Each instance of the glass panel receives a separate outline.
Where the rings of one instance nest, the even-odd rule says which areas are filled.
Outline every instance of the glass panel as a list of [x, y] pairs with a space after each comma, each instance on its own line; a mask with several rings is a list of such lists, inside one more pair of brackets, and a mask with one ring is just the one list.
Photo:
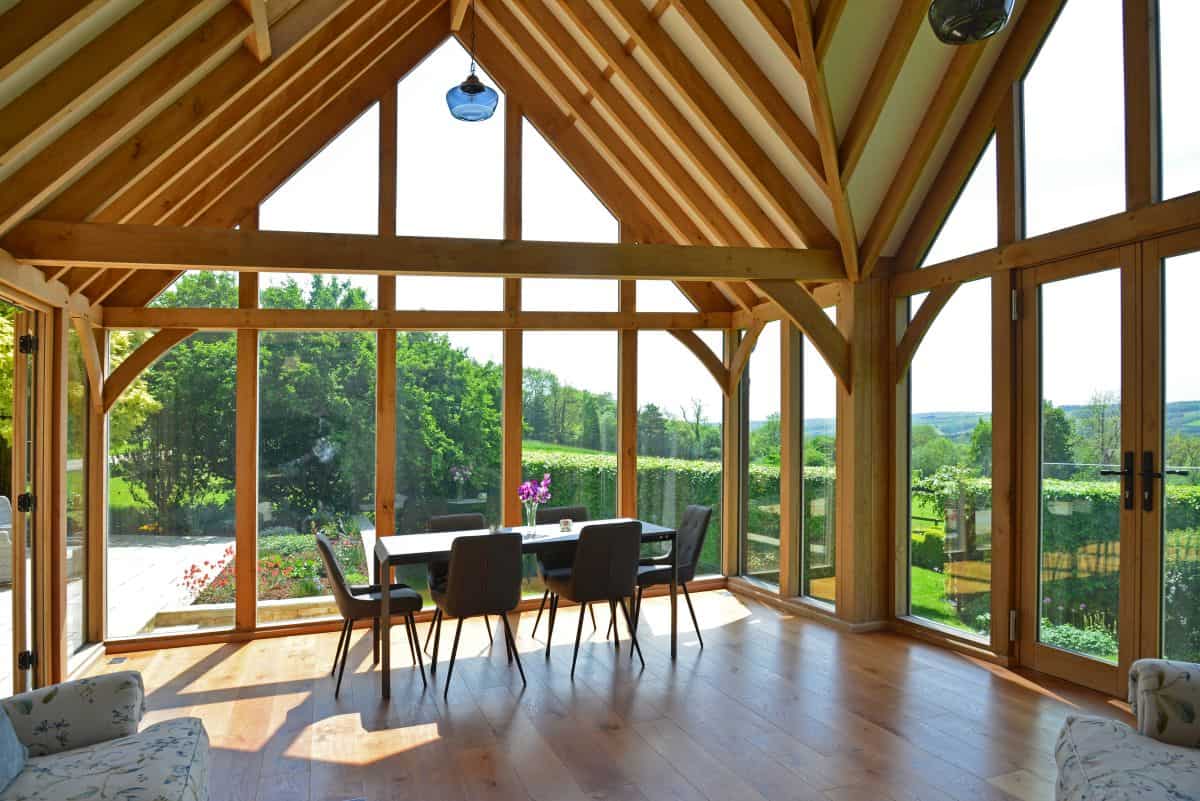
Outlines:
[[87, 622], [87, 554], [88, 472], [87, 453], [89, 388], [79, 335], [72, 326], [67, 335], [68, 371], [67, 394], [67, 447], [66, 548], [67, 654], [73, 654], [86, 642]]
[[377, 341], [374, 332], [262, 333], [259, 340], [260, 424], [258, 531], [258, 621], [264, 624], [335, 615], [336, 611], [313, 534], [323, 533], [331, 539], [348, 580], [354, 584], [369, 584], [366, 543], [374, 537], [374, 459], [376, 364]]
[[[837, 380], [827, 363], [806, 336], [802, 353], [803, 455], [802, 516], [802, 594], [832, 605], [836, 603], [836, 494]], [[825, 311], [832, 318], [836, 317], [836, 309], [830, 308]]]
[[938, 315], [913, 358], [910, 373], [910, 495], [909, 602], [912, 615], [983, 638], [990, 634], [991, 586], [991, 480], [992, 458], [991, 417], [991, 282], [984, 280], [962, 285]]
[[[698, 575], [721, 574], [722, 431], [723, 393], [700, 361], [671, 335], [662, 331], [643, 331], [638, 333], [638, 511], [641, 518], [670, 527], [678, 524], [687, 505], [696, 503], [714, 508], [697, 571]], [[722, 350], [722, 336], [718, 331], [696, 332], [719, 355]]]
[[1163, 512], [1163, 657], [1200, 663], [1200, 505], [1196, 501], [1200, 496], [1200, 376], [1193, 351], [1195, 298], [1200, 297], [1200, 253], [1168, 258], [1165, 263], [1165, 341], [1164, 377], [1165, 465], [1168, 471], [1185, 471], [1185, 475], [1169, 472], [1166, 479]]
[[1121, 0], [1068, 0], [1024, 81], [1025, 198], [1027, 236], [1033, 236], [1120, 212], [1125, 209], [1123, 36]]
[[523, 471], [526, 478], [552, 474], [553, 506], [581, 505], [587, 508], [591, 520], [615, 517], [616, 451], [617, 333], [613, 332], [526, 332], [524, 336], [523, 410], [524, 420]]
[[925, 258], [922, 266], [936, 264], [970, 254], [997, 247], [998, 226], [997, 171], [995, 137], [992, 136]]
[[1162, 194], [1165, 199], [1200, 190], [1200, 139], [1195, 135], [1200, 126], [1195, 97], [1195, 76], [1200, 73], [1200, 53], [1191, 34], [1200, 27], [1200, 6], [1191, 0], [1158, 0], [1160, 46], [1159, 50], [1160, 68], [1162, 162]]
[[149, 304], [153, 307], [218, 308], [236, 308], [238, 304], [238, 276], [236, 272], [214, 271], [188, 271], [178, 278]]
[[[15, 403], [23, 405], [24, 429], [23, 441], [16, 446], [23, 450], [23, 474], [16, 477], [22, 493], [34, 494], [35, 490], [36, 461], [38, 457], [37, 434], [42, 421], [36, 413], [39, 388], [37, 384], [37, 353], [18, 360], [18, 369], [24, 373], [24, 391], [15, 397]], [[23, 532], [17, 532], [17, 536], [24, 538], [24, 557], [17, 569], [23, 571], [23, 633], [16, 643], [17, 649], [37, 655], [40, 639], [37, 635], [41, 611], [34, 602], [37, 561], [41, 556], [39, 548], [35, 547], [36, 513], [27, 513], [22, 516], [24, 520]], [[35, 317], [31, 312], [19, 311], [16, 317], [19, 335], [36, 336]], [[33, 670], [31, 666], [15, 676], [15, 689], [29, 690], [36, 686]]]
[[779, 469], [781, 454], [780, 424], [781, 382], [780, 322], [771, 322], [764, 328], [752, 353], [747, 370], [749, 433], [747, 476], [746, 532], [741, 545], [741, 568], [743, 575], [777, 588], [780, 580], [780, 494]]
[[15, 497], [21, 490], [14, 486], [14, 452], [18, 444], [14, 441], [14, 414], [18, 400], [14, 383], [16, 376], [16, 320], [18, 308], [0, 300], [0, 384], [3, 388], [0, 394], [0, 589], [0, 612], [7, 622], [0, 634], [0, 692], [6, 697], [15, 691], [13, 679], [15, 632], [12, 623], [15, 545], [14, 518]]
[[672, 281], [660, 280], [638, 280], [636, 284], [636, 306], [638, 311], [659, 312], [681, 312], [690, 313], [695, 312], [696, 308]]
[[[398, 534], [425, 531], [430, 516], [451, 513], [480, 512], [491, 523], [499, 523], [501, 502], [500, 461], [501, 456], [502, 332], [436, 334], [400, 333], [397, 344], [396, 445], [395, 507]], [[397, 569], [397, 579], [425, 593], [428, 574], [424, 566], [405, 566]]]
[[1041, 286], [1041, 443], [1040, 622], [1039, 639], [1042, 643], [1111, 662], [1116, 662], [1120, 553], [1120, 484], [1118, 476], [1102, 476], [1101, 470], [1119, 470], [1121, 402], [1121, 293], [1119, 269], [1054, 282]]
[[[229, 333], [198, 333], [171, 349], [127, 388], [109, 414], [107, 590], [107, 635], [111, 637], [228, 627], [234, 624], [234, 469], [236, 405], [236, 335]], [[113, 334], [114, 343], [125, 338]]]

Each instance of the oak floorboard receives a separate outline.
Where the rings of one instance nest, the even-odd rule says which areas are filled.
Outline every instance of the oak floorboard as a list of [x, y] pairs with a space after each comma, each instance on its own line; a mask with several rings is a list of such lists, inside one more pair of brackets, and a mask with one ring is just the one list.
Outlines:
[[694, 595], [705, 643], [702, 649], [686, 615], [682, 616], [678, 661], [669, 660], [669, 608], [664, 598], [647, 599], [639, 632], [646, 667], [630, 656], [630, 639], [622, 622], [619, 651], [606, 638], [608, 609], [598, 609], [596, 632], [586, 620], [576, 676], [568, 675], [579, 609], [561, 609], [549, 658], [545, 657], [546, 620], [533, 637], [531, 616], [516, 628], [527, 684], [507, 662], [502, 638], [492, 645], [481, 619], [466, 622], [447, 700], [442, 697], [454, 621], [444, 626], [439, 668], [426, 689], [412, 664], [403, 627], [393, 628], [393, 698], [383, 702], [368, 629], [354, 631], [344, 683], [337, 699], [329, 669], [338, 635], [331, 633], [130, 653], [122, 662], [99, 659], [90, 673], [139, 669], [147, 686], [147, 723], [189, 715], [203, 718], [212, 744], [211, 798], [216, 801], [548, 801], [1045, 801], [1053, 797], [1055, 735], [1067, 713], [1079, 712], [1129, 720], [1128, 709], [1119, 701], [1040, 674], [1000, 667], [895, 633], [849, 634], [721, 590]]

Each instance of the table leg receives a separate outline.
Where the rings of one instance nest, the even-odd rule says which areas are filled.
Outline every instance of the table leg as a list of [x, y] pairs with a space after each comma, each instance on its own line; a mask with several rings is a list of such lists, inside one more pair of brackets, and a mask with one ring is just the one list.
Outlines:
[[381, 595], [380, 625], [381, 639], [381, 681], [382, 697], [386, 699], [390, 698], [390, 626], [391, 622], [390, 603], [390, 587], [392, 576], [392, 565], [388, 562], [381, 560], [376, 574], [380, 577]]
[[678, 589], [678, 547], [677, 534], [672, 538], [671, 560], [670, 600], [671, 604], [670, 618], [671, 622], [671, 659], [675, 659], [677, 655], [677, 639], [678, 617], [677, 599]]

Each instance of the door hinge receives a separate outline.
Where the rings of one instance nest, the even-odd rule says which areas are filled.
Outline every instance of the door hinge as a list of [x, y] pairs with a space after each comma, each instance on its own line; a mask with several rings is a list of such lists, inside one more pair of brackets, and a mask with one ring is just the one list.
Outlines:
[[1011, 319], [1015, 322], [1020, 320], [1020, 313], [1019, 294], [1018, 290], [1014, 289], [1011, 292]]
[[37, 662], [36, 655], [31, 651], [26, 650], [19, 652], [17, 662], [19, 670], [31, 670], [36, 666]]
[[30, 493], [23, 493], [17, 496], [17, 511], [27, 513], [35, 511], [36, 505], [36, 501], [35, 496]]
[[31, 334], [24, 334], [19, 337], [18, 344], [18, 349], [21, 354], [33, 354], [37, 352], [38, 342], [36, 336]]
[[1009, 641], [1014, 642], [1018, 640], [1018, 612], [1015, 608], [1009, 611]]

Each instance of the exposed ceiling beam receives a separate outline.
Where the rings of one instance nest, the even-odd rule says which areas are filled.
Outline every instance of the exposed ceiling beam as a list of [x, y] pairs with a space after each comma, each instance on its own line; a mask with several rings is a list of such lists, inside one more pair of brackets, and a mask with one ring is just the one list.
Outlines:
[[955, 134], [954, 141], [930, 188], [926, 193], [897, 253], [897, 270], [902, 271], [915, 269], [923, 258], [979, 159], [980, 155], [993, 132], [998, 114], [1014, 83], [1023, 76], [1062, 8], [1065, 0], [1048, 0], [1026, 4], [962, 127]]
[[674, 330], [669, 333], [693, 353], [718, 384], [724, 394], [728, 395], [730, 390], [729, 370], [718, 355], [693, 330]]
[[252, 19], [254, 27], [253, 32], [246, 37], [245, 42], [248, 51], [260, 62], [268, 60], [271, 56], [272, 50], [269, 26], [269, 18], [265, 0], [238, 0], [242, 7]]
[[[818, 184], [824, 187], [826, 179], [821, 166], [821, 154], [817, 139], [717, 14], [706, 0], [673, 0], [672, 6], [706, 47], [713, 58], [718, 61], [783, 142], [791, 154]], [[825, 5], [836, 5], [838, 0], [829, 0]]]
[[227, 6], [173, 50], [170, 58], [161, 59], [139, 75], [95, 110], [13, 174], [0, 187], [8, 190], [0, 194], [0, 232], [8, 230], [17, 222], [31, 214], [175, 100], [179, 95], [231, 54], [251, 28], [251, 20], [238, 8]]
[[175, 345], [191, 336], [196, 330], [174, 327], [167, 327], [158, 331], [124, 359], [112, 372], [103, 383], [102, 400], [102, 410], [108, 412], [120, 398], [122, 394], [141, 374]]
[[837, 241], [814, 211], [665, 31], [638, 0], [600, 0], [602, 4], [630, 34], [632, 41], [670, 83], [689, 108], [696, 124], [703, 126], [708, 134], [721, 144], [747, 181], [756, 187], [759, 199], [798, 243], [813, 247], [830, 247]]
[[466, 15], [468, 9], [470, 5], [470, 0], [450, 0], [450, 30], [456, 32], [462, 28]]
[[861, 97], [841, 140], [840, 151], [843, 185], [848, 185], [878, 121], [929, 8], [929, 0], [903, 0]]
[[897, 345], [893, 365], [895, 383], [899, 383], [908, 372], [912, 360], [922, 341], [939, 314], [961, 284], [946, 284], [933, 289], [921, 303], [916, 313], [909, 322], [900, 341]]
[[755, 281], [756, 286], [777, 304], [785, 317], [802, 330], [825, 360], [845, 390], [851, 392], [850, 347], [845, 337], [810, 293], [793, 281]]
[[[48, 70], [49, 65], [62, 61], [64, 55], [74, 51], [88, 37], [87, 24], [110, 0], [58, 0], [58, 2], [19, 2], [0, 16], [0, 26], [4, 31], [4, 36], [0, 38], [0, 85], [26, 86], [36, 80], [35, 76]], [[0, 92], [0, 105], [14, 92]]]
[[725, 395], [733, 395], [741, 381], [743, 375], [749, 364], [751, 354], [766, 324], [756, 319], [749, 324], [729, 360], [728, 369], [728, 383], [725, 389]]
[[791, 63], [797, 75], [802, 74], [795, 29], [788, 0], [743, 0], [744, 4], [775, 44], [780, 53]]
[[5, 179], [70, 128], [78, 124], [101, 104], [174, 47], [221, 8], [227, 0], [160, 0], [141, 5], [77, 51], [68, 59], [6, 106], [0, 118], [0, 181]]
[[715, 194], [714, 199], [718, 204], [728, 204], [728, 212], [750, 243], [776, 247], [789, 247], [789, 241], [778, 225], [767, 216], [762, 208], [638, 61], [586, 0], [565, 0], [558, 7], [569, 19], [575, 33], [599, 52], [607, 63], [601, 68], [618, 77], [630, 89], [646, 112], [666, 133], [668, 144], [684, 156]]
[[818, 63], [823, 63], [831, 44], [839, 22], [847, 5], [847, 0], [823, 0], [818, 7], [814, 15], [815, 47], [815, 52]]
[[771, 249], [697, 246], [600, 244], [410, 237], [382, 237], [358, 235], [209, 229], [186, 227], [80, 223], [33, 220], [21, 224], [3, 239], [3, 245], [16, 259], [37, 265], [74, 265], [166, 270], [192, 269], [209, 270], [494, 276], [710, 280], [834, 280], [843, 275], [840, 259], [835, 251], [816, 249]]
[[884, 196], [883, 200], [864, 237], [861, 255], [861, 271], [864, 278], [869, 276], [879, 259], [901, 215], [948, 124], [987, 46], [987, 42], [957, 47], [946, 72]]
[[[827, 192], [833, 207], [839, 241], [848, 279], [858, 280], [860, 273], [858, 254], [858, 236], [845, 189], [842, 182], [837, 133], [823, 68], [816, 51], [817, 34], [807, 0], [792, 3], [793, 22], [803, 77], [808, 93], [816, 125]], [[835, 1], [827, 0], [823, 7]]]

